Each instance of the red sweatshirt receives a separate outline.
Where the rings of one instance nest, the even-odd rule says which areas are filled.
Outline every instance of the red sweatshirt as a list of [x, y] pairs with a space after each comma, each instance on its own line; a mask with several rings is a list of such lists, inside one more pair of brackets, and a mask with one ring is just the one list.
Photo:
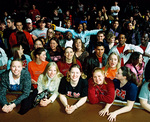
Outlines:
[[105, 78], [105, 80], [107, 83], [108, 84], [97, 85], [93, 85], [95, 84], [92, 78], [91, 77], [88, 81], [88, 97], [89, 101], [91, 104], [95, 104], [100, 102], [111, 103], [114, 101], [115, 95], [115, 89], [114, 84], [112, 80], [108, 78]]

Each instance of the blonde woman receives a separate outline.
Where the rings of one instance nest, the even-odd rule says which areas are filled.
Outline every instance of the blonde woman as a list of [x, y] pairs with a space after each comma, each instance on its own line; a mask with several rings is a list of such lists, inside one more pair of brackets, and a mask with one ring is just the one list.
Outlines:
[[[59, 90], [58, 90], [60, 94], [60, 100], [64, 106], [65, 108], [66, 113], [69, 114], [73, 113], [74, 111], [85, 103], [87, 99], [88, 91], [88, 80], [87, 82], [86, 77], [81, 71], [81, 69], [79, 65], [77, 64], [75, 64], [71, 66], [67, 75], [67, 77], [63, 77], [61, 80], [59, 87]], [[73, 105], [69, 105], [67, 100], [66, 96], [74, 98], [79, 98], [78, 102], [75, 102], [77, 103]]]
[[119, 55], [115, 54], [117, 53], [112, 52], [109, 56], [107, 60], [107, 62], [105, 66], [106, 67], [102, 67], [102, 70], [104, 70], [105, 74], [106, 77], [111, 79], [112, 80], [115, 78], [117, 70], [120, 68], [120, 59]]
[[106, 37], [107, 38], [107, 42], [109, 46], [109, 50], [110, 49], [118, 42], [115, 40], [115, 35], [112, 33], [108, 33]]
[[47, 98], [41, 100], [40, 102], [40, 106], [46, 106], [50, 103], [53, 103], [54, 101], [57, 97], [59, 93], [58, 92], [58, 88], [60, 81], [63, 76], [60, 72], [56, 63], [55, 62], [51, 62], [49, 63], [48, 63], [43, 73], [39, 76], [38, 81], [37, 80], [38, 85], [37, 90], [38, 88], [38, 93], [40, 93], [47, 89], [52, 95], [51, 96], [49, 99], [45, 99]]

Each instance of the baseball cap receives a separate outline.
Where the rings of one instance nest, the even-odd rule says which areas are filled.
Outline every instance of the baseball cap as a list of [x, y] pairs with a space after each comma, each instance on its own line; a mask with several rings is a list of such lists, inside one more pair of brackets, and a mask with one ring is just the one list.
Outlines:
[[32, 20], [29, 18], [27, 18], [26, 21], [26, 23], [32, 23]]
[[40, 18], [41, 16], [40, 15], [36, 15], [35, 18]]

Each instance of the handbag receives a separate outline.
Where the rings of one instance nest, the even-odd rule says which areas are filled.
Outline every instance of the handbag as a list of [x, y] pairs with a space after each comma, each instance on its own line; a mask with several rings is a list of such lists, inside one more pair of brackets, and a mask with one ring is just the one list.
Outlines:
[[42, 99], [49, 99], [50, 98], [50, 94], [51, 94], [49, 90], [47, 89], [42, 92], [38, 94], [37, 95], [35, 98], [33, 105], [35, 107], [39, 104]]

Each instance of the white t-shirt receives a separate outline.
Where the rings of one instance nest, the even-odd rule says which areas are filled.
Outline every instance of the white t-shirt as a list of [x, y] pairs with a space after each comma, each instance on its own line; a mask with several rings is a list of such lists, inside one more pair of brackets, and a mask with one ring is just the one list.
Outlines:
[[65, 47], [65, 48], [68, 47], [74, 47], [72, 46], [73, 44], [73, 40], [68, 41], [70, 40], [66, 40]]
[[[113, 6], [112, 5], [111, 10], [116, 10], [114, 11], [119, 10], [120, 10], [120, 7], [118, 6]], [[118, 12], [114, 12], [113, 11], [112, 16], [117, 16], [118, 14]]]

